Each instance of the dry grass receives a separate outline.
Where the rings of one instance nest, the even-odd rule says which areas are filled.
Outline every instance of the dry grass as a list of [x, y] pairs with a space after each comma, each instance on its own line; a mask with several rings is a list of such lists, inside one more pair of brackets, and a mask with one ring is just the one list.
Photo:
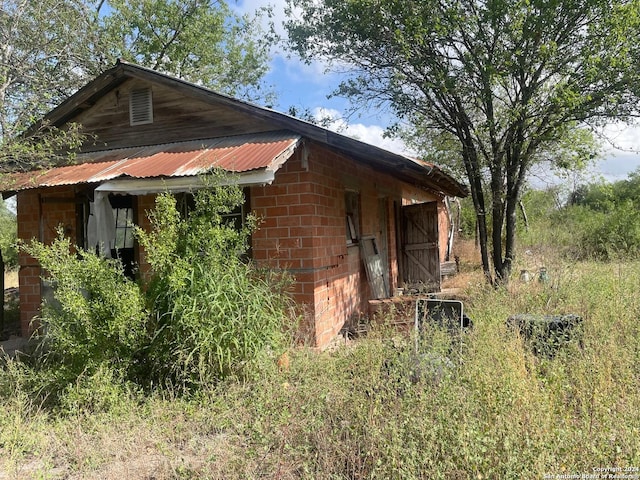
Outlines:
[[[535, 251], [520, 254], [509, 288], [486, 288], [473, 241], [456, 243], [456, 253], [461, 259], [461, 273], [447, 281], [463, 288], [474, 324], [460, 349], [452, 350], [450, 338], [436, 330], [421, 340], [426, 362], [416, 364], [413, 342], [398, 336], [396, 330], [376, 330], [348, 347], [320, 353], [305, 349], [291, 350], [286, 368], [265, 368], [244, 383], [231, 380], [191, 400], [151, 397], [125, 398], [110, 411], [97, 412], [87, 406], [65, 413], [35, 407], [22, 390], [0, 399], [0, 479], [136, 479], [371, 478], [513, 478], [534, 479], [592, 473], [595, 467], [636, 467], [640, 462], [640, 330], [636, 319], [640, 311], [640, 262], [570, 264]], [[505, 319], [514, 312], [554, 313], [573, 312], [585, 317], [581, 342], [572, 342], [554, 358], [536, 357], [519, 336], [505, 328]], [[548, 283], [517, 281], [521, 269], [538, 268], [543, 261], [551, 276]], [[449, 355], [452, 361], [437, 363], [438, 355]], [[0, 375], [0, 393], [8, 388]], [[108, 394], [111, 387], [96, 385]]]
[[475, 244], [474, 240], [462, 239], [457, 238], [453, 246], [453, 257], [458, 258], [460, 271], [455, 275], [443, 279], [441, 287], [444, 289], [463, 289], [483, 281], [483, 276], [482, 272], [479, 248]]
[[[146, 479], [165, 480], [185, 478], [227, 478], [223, 473], [233, 470], [228, 461], [235, 458], [233, 443], [225, 433], [212, 428], [207, 405], [187, 404], [178, 400], [170, 401], [151, 397], [140, 405], [136, 402], [123, 400], [123, 410], [107, 413], [94, 413], [84, 411], [76, 415], [54, 415], [36, 408], [23, 418], [14, 418], [14, 422], [3, 426], [5, 443], [11, 443], [13, 448], [8, 450], [0, 444], [0, 480], [19, 479], [117, 480], [122, 479]], [[19, 412], [11, 410], [9, 415], [15, 415]], [[23, 440], [16, 439], [23, 434]]]

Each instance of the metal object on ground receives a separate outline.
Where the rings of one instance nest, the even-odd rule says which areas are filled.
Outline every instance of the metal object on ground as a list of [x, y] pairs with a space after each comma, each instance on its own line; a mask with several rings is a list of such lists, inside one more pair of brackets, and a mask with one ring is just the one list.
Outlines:
[[555, 356], [559, 349], [567, 345], [573, 341], [580, 341], [582, 330], [582, 324], [583, 320], [581, 316], [574, 314], [550, 315], [522, 314], [516, 314], [508, 317], [506, 324], [510, 329], [518, 331], [525, 341], [536, 355], [551, 357]]
[[416, 307], [415, 326], [418, 331], [422, 331], [424, 323], [434, 323], [440, 327], [450, 331], [454, 331], [465, 327], [463, 302], [455, 300], [425, 299], [418, 299], [416, 303]]

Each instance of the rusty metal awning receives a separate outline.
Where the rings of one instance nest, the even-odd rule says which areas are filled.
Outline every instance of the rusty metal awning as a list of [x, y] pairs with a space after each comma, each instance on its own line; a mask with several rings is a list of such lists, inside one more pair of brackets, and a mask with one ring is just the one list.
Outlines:
[[106, 150], [80, 154], [75, 159], [76, 164], [29, 172], [23, 172], [3, 175], [0, 179], [0, 191], [7, 193], [36, 188], [83, 184], [99, 184], [120, 179], [165, 179], [169, 181], [180, 178], [183, 184], [186, 177], [196, 177], [217, 168], [242, 176], [247, 173], [253, 173], [249, 177], [255, 179], [259, 177], [254, 174], [261, 171], [272, 175], [260, 176], [267, 182], [273, 179], [273, 175], [287, 159], [289, 159], [301, 141], [301, 136], [288, 132], [269, 132], [265, 133], [180, 142], [140, 147]]

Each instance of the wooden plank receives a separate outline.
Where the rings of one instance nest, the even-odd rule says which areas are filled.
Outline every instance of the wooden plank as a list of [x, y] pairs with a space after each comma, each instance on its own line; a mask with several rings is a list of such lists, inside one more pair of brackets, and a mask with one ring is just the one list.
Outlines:
[[435, 202], [402, 206], [403, 228], [403, 233], [401, 249], [403, 253], [402, 259], [403, 269], [403, 280], [408, 284], [425, 284], [434, 285], [437, 290], [440, 284], [440, 268], [438, 242], [437, 206]]
[[414, 217], [415, 216], [408, 216], [407, 218], [420, 233], [426, 238], [430, 238], [430, 236], [429, 232], [422, 227], [423, 226], [419, 224]]
[[436, 279], [432, 273], [427, 270], [423, 263], [416, 256], [411, 253], [405, 250], [406, 256], [412, 260], [414, 265], [418, 267], [421, 272], [426, 276], [427, 276], [429, 280], [434, 282], [437, 280]]
[[373, 295], [376, 299], [389, 297], [389, 289], [384, 274], [384, 268], [381, 256], [377, 246], [375, 236], [367, 236], [360, 239], [360, 246], [363, 260], [368, 279]]
[[443, 276], [447, 276], [454, 275], [459, 272], [458, 271], [458, 267], [456, 262], [454, 261], [450, 261], [448, 262], [444, 262], [440, 264], [440, 275]]
[[133, 145], [162, 143], [270, 131], [278, 129], [278, 125], [273, 125], [258, 117], [251, 117], [225, 104], [213, 104], [189, 97], [160, 85], [152, 85], [154, 120], [151, 124], [131, 126], [129, 120], [129, 94], [132, 89], [140, 88], [149, 85], [138, 81], [130, 80], [99, 99], [94, 107], [87, 111], [80, 113], [74, 120], [83, 125], [83, 129], [97, 136], [84, 146], [83, 151], [100, 150], [106, 148], [120, 148]]

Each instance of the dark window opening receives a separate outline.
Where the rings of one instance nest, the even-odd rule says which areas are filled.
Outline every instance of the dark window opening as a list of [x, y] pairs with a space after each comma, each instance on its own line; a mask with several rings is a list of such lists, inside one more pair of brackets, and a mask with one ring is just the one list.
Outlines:
[[125, 275], [131, 279], [135, 278], [136, 268], [134, 241], [134, 197], [130, 195], [109, 195], [109, 201], [113, 209], [114, 222], [115, 226], [115, 236], [110, 243], [111, 256], [120, 260], [123, 266]]
[[345, 209], [346, 215], [345, 219], [346, 223], [346, 238], [347, 244], [354, 244], [358, 242], [359, 236], [359, 196], [358, 192], [348, 191], [345, 194]]
[[[243, 189], [244, 199], [244, 203], [235, 207], [232, 211], [221, 215], [222, 223], [232, 227], [239, 232], [245, 224], [247, 216], [250, 213], [249, 188]], [[180, 214], [183, 219], [187, 218], [194, 209], [195, 205], [194, 195], [186, 192], [173, 194], [176, 200], [176, 206]], [[251, 241], [249, 241], [249, 250], [241, 257], [246, 258], [251, 258]]]

